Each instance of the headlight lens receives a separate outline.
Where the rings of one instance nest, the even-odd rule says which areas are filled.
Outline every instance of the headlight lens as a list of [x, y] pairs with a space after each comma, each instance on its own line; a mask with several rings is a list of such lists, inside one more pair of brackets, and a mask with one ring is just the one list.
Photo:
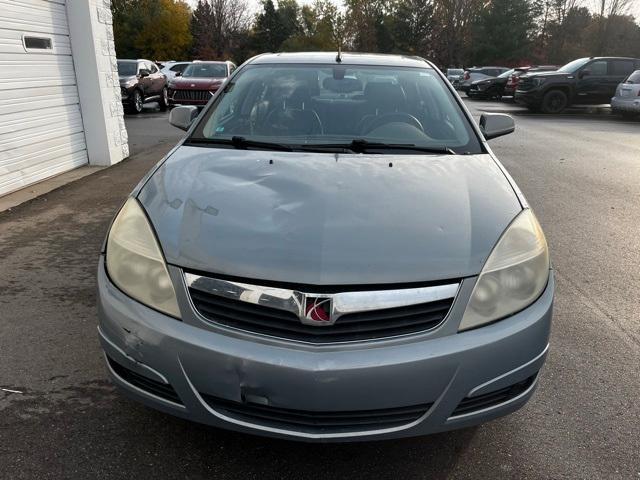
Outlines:
[[107, 270], [112, 281], [124, 292], [135, 299], [153, 308], [178, 318], [180, 314], [174, 289], [159, 245], [152, 229], [142, 208], [134, 198], [129, 198], [117, 216], [109, 233], [107, 244], [106, 261]]
[[548, 281], [550, 264], [546, 240], [536, 217], [530, 209], [524, 209], [507, 229], [488, 258], [474, 288], [464, 314], [459, 330], [467, 330], [504, 318], [525, 308], [535, 301], [543, 291]]

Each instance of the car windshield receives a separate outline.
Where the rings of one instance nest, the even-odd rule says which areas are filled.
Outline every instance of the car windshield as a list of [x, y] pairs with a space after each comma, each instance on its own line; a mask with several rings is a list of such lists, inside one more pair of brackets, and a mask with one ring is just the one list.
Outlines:
[[637, 70], [631, 74], [626, 80], [625, 83], [632, 84], [636, 84], [640, 83], [640, 70]]
[[349, 146], [352, 141], [385, 144], [389, 150], [406, 148], [402, 153], [416, 153], [405, 147], [414, 146], [419, 148], [460, 153], [482, 153], [482, 147], [469, 121], [445, 83], [432, 68], [332, 65], [285, 65], [250, 65], [242, 69], [205, 113], [189, 140], [200, 143], [221, 143], [240, 138], [254, 142], [277, 142], [280, 148], [288, 148], [316, 146]]
[[206, 78], [223, 78], [227, 76], [227, 68], [226, 64], [217, 64], [195, 63], [188, 66], [183, 73], [183, 77]]
[[582, 58], [573, 61], [561, 67], [557, 70], [558, 72], [567, 73], [574, 73], [580, 68], [587, 63], [590, 59], [588, 58]]
[[119, 76], [132, 76], [137, 74], [137, 62], [125, 61], [118, 61], [117, 64], [118, 72]]
[[508, 77], [514, 73], [515, 71], [515, 69], [512, 69], [505, 72], [498, 76], [498, 78], [504, 78]]

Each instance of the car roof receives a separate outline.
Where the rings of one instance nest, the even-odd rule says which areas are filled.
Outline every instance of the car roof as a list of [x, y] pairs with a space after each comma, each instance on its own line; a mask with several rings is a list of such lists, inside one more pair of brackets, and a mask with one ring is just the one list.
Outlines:
[[155, 63], [153, 61], [145, 59], [117, 59], [118, 62], [131, 62], [129, 63], [137, 62], [146, 61], [144, 62]]
[[425, 60], [420, 57], [388, 54], [378, 54], [347, 52], [340, 53], [341, 62], [336, 62], [337, 52], [297, 52], [295, 53], [273, 53], [260, 55], [251, 59], [248, 63], [255, 64], [343, 64], [354, 65], [399, 66], [410, 67], [431, 68], [431, 65]]
[[607, 56], [604, 56], [600, 57], [583, 57], [575, 60], [585, 59], [594, 60], [632, 60], [636, 61], [640, 60], [640, 59], [632, 57], [623, 57]]

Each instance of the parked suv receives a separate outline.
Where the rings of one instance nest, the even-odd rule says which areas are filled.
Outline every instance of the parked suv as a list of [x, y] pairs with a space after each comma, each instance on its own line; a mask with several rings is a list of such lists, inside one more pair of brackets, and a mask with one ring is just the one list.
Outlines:
[[473, 67], [465, 71], [461, 82], [458, 88], [466, 93], [468, 93], [472, 83], [479, 80], [496, 77], [509, 70], [511, 70], [507, 67], [494, 67], [491, 66], [487, 67]]
[[173, 107], [177, 105], [191, 105], [201, 107], [205, 106], [209, 100], [216, 92], [236, 67], [233, 63], [226, 61], [198, 61], [190, 64], [182, 73], [178, 73], [169, 83], [168, 96], [169, 107]]
[[453, 86], [457, 88], [464, 74], [464, 70], [459, 68], [450, 68], [446, 70], [446, 76], [449, 81]]
[[565, 65], [554, 72], [546, 72], [526, 75], [521, 77], [515, 93], [515, 101], [534, 111], [540, 110], [546, 113], [559, 113], [571, 105], [580, 104], [607, 104], [615, 94], [617, 86], [635, 70], [640, 68], [640, 59], [621, 57], [591, 57], [577, 59]]
[[150, 102], [157, 101], [162, 111], [166, 110], [168, 104], [167, 93], [167, 80], [164, 74], [162, 74], [156, 64], [148, 60], [143, 59], [131, 60], [122, 59], [117, 61], [122, 100], [123, 105], [127, 113], [136, 114], [142, 112], [143, 104]]
[[172, 80], [177, 74], [180, 74], [192, 63], [188, 61], [179, 62], [171, 61], [165, 63], [161, 68], [161, 72], [166, 76], [168, 81]]

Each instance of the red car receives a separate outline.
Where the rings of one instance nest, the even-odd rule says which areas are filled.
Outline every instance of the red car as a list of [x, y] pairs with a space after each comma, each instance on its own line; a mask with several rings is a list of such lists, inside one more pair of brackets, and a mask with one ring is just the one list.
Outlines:
[[503, 96], [513, 96], [518, 85], [521, 76], [530, 73], [545, 71], [555, 71], [560, 67], [553, 65], [543, 65], [540, 66], [516, 67], [514, 72], [509, 78], [504, 89]]
[[236, 66], [232, 63], [228, 61], [196, 61], [188, 66], [181, 74], [177, 74], [170, 82], [168, 86], [168, 103], [170, 108], [179, 105], [188, 105], [204, 107], [224, 82], [229, 75], [235, 70]]

